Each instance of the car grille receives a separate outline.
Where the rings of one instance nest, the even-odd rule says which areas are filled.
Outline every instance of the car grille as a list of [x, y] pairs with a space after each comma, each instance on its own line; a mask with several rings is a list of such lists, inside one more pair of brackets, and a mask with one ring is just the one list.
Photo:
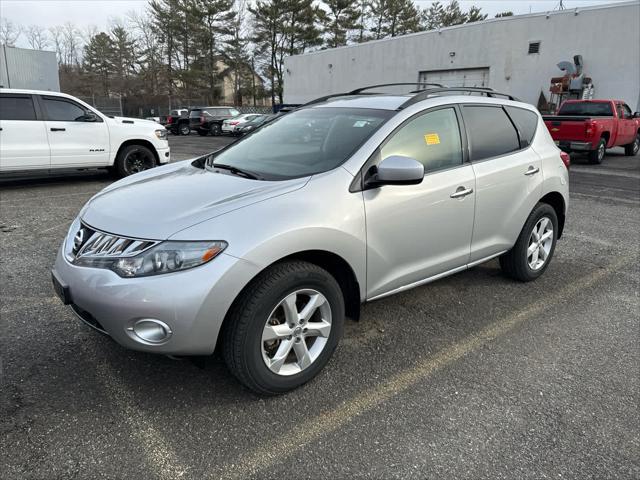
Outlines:
[[111, 234], [94, 229], [84, 224], [80, 224], [75, 232], [71, 231], [68, 240], [69, 245], [67, 251], [67, 256], [71, 260], [82, 257], [96, 257], [100, 258], [119, 257], [129, 257], [134, 256], [156, 245], [161, 242], [144, 239], [137, 239]]

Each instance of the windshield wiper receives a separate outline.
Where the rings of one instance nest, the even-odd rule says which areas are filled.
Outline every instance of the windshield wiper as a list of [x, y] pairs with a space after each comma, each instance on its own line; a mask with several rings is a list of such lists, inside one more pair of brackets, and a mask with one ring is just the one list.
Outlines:
[[213, 163], [212, 166], [214, 168], [224, 169], [229, 171], [233, 174], [243, 176], [250, 179], [258, 180], [262, 179], [257, 174], [229, 165], [225, 164]]

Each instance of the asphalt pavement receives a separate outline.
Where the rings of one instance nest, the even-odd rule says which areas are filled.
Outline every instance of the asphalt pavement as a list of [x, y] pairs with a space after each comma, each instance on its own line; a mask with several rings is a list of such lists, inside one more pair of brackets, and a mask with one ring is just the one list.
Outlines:
[[[194, 362], [129, 351], [83, 325], [52, 293], [49, 272], [66, 229], [86, 200], [113, 180], [107, 174], [96, 173], [0, 179], [0, 477], [4, 479], [89, 479], [108, 478], [215, 479], [240, 478], [273, 479], [367, 478], [376, 479], [640, 479], [640, 156], [628, 158], [615, 148], [600, 166], [588, 165], [584, 159], [574, 157], [571, 172], [571, 203], [566, 228], [549, 269], [538, 281], [524, 285], [503, 277], [496, 260], [423, 287], [365, 305], [360, 322], [348, 321], [343, 341], [325, 370], [313, 381], [288, 395], [264, 399], [249, 393], [233, 379], [217, 355]], [[170, 138], [174, 161], [206, 153], [226, 144], [230, 139], [193, 136]]]

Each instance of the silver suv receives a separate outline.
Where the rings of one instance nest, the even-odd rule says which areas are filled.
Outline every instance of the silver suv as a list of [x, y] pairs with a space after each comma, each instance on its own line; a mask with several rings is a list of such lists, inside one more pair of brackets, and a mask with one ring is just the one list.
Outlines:
[[563, 229], [568, 202], [568, 157], [556, 147], [535, 108], [505, 95], [482, 89], [436, 89], [403, 95], [357, 92], [320, 99], [275, 119], [230, 146], [196, 160], [181, 162], [137, 174], [108, 186], [85, 205], [70, 228], [52, 271], [55, 290], [83, 321], [128, 348], [171, 355], [206, 355], [221, 347], [229, 369], [245, 386], [264, 395], [292, 390], [314, 377], [328, 362], [341, 337], [345, 317], [358, 318], [360, 304], [416, 287], [498, 257], [505, 274], [520, 281], [533, 281], [547, 269]]

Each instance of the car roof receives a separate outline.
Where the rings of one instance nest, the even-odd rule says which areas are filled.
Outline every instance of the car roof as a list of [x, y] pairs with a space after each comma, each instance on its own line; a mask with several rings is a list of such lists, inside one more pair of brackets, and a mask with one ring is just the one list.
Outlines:
[[58, 96], [70, 98], [76, 98], [72, 96], [64, 93], [53, 91], [36, 90], [26, 89], [2, 88], [0, 88], [0, 93], [7, 93], [28, 94], [43, 95], [54, 96]]
[[[413, 97], [413, 94], [399, 94], [395, 95], [385, 94], [368, 94], [364, 95], [349, 95], [333, 97], [319, 103], [308, 106], [315, 108], [324, 108], [329, 107], [352, 108], [374, 109], [387, 110], [398, 110], [405, 102]], [[448, 95], [435, 94], [417, 103], [428, 105], [429, 104], [437, 105], [446, 104], [469, 103], [483, 103], [497, 105], [511, 105], [532, 110], [536, 110], [532, 105], [518, 101], [495, 97], [488, 97], [481, 95]]]

